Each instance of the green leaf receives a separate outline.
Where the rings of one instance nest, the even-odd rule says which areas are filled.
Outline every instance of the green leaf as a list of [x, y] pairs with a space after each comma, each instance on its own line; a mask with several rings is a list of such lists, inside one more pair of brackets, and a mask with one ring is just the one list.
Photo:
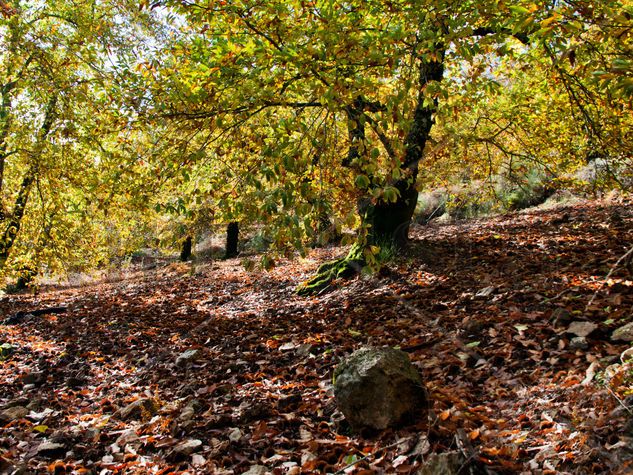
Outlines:
[[368, 188], [370, 184], [370, 182], [369, 178], [365, 175], [360, 175], [356, 176], [355, 180], [355, 184], [357, 188], [364, 189]]

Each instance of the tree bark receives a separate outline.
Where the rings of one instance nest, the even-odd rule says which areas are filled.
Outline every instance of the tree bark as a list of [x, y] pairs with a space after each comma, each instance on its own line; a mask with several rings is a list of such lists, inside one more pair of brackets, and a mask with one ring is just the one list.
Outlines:
[[[444, 73], [444, 48], [438, 44], [437, 60], [431, 61], [420, 58], [418, 69], [419, 91], [411, 127], [405, 140], [405, 152], [401, 167], [401, 178], [390, 183], [399, 192], [396, 202], [375, 202], [368, 196], [361, 198], [358, 202], [358, 211], [364, 228], [368, 229], [364, 242], [357, 242], [345, 257], [322, 265], [314, 277], [301, 284], [297, 289], [298, 295], [311, 295], [328, 288], [333, 280], [358, 273], [365, 265], [364, 245], [392, 246], [402, 249], [407, 243], [409, 229], [417, 202], [418, 193], [415, 186], [420, 162], [434, 122], [433, 116], [437, 108], [437, 99], [429, 101], [426, 97], [424, 89], [430, 81], [441, 81]], [[363, 152], [363, 141], [365, 137], [364, 111], [375, 111], [375, 105], [358, 98], [347, 110], [349, 128], [350, 148], [343, 164], [354, 168], [354, 160], [359, 159]], [[393, 149], [387, 142], [388, 154]]]
[[180, 256], [180, 261], [185, 262], [191, 259], [192, 253], [192, 238], [191, 236], [187, 236], [183, 241]]
[[370, 225], [367, 238], [369, 244], [382, 245], [392, 245], [398, 248], [404, 247], [408, 240], [408, 233], [417, 202], [418, 193], [415, 186], [420, 162], [434, 122], [433, 116], [437, 107], [437, 99], [430, 102], [425, 97], [424, 88], [431, 81], [441, 81], [443, 76], [444, 68], [442, 52], [437, 61], [425, 61], [420, 59], [418, 74], [419, 92], [411, 128], [405, 140], [405, 153], [402, 165], [402, 177], [391, 184], [398, 190], [398, 199], [394, 202], [379, 202], [375, 203], [369, 198], [362, 198], [358, 204], [358, 210], [363, 224]]
[[238, 246], [239, 240], [239, 222], [232, 222], [227, 225], [226, 238], [226, 243], [225, 258], [227, 259], [235, 257], [239, 254]]
[[4, 266], [17, 237], [26, 208], [32, 186], [38, 174], [38, 163], [39, 157], [45, 145], [45, 141], [51, 131], [55, 117], [57, 100], [57, 96], [53, 95], [50, 99], [47, 105], [43, 123], [39, 132], [36, 144], [36, 153], [31, 164], [22, 180], [13, 208], [11, 215], [0, 223], [5, 228], [0, 239], [0, 269]]

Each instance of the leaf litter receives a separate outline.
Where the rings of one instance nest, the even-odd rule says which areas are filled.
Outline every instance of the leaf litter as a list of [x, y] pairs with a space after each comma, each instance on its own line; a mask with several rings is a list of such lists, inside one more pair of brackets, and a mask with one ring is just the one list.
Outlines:
[[[267, 273], [246, 272], [237, 260], [186, 265], [173, 263], [136, 273], [127, 279], [78, 287], [42, 288], [38, 294], [6, 295], [0, 302], [2, 317], [49, 307], [67, 307], [67, 312], [41, 315], [0, 327], [0, 341], [7, 349], [0, 364], [0, 473], [275, 473], [416, 473], [439, 457], [444, 464], [465, 456], [483, 473], [625, 473], [633, 469], [633, 372], [626, 354], [631, 342], [610, 339], [613, 331], [632, 320], [633, 278], [625, 268], [613, 268], [633, 242], [631, 203], [588, 202], [546, 211], [537, 210], [451, 224], [414, 226], [410, 252], [375, 275], [338, 282], [327, 292], [312, 298], [297, 297], [292, 289], [324, 260], [343, 253], [344, 248], [315, 249], [309, 259], [283, 262]], [[429, 419], [367, 438], [352, 434], [333, 401], [332, 373], [340, 358], [366, 344], [394, 346], [406, 350], [426, 381], [433, 402]], [[583, 345], [571, 343], [575, 335], [583, 335]]]

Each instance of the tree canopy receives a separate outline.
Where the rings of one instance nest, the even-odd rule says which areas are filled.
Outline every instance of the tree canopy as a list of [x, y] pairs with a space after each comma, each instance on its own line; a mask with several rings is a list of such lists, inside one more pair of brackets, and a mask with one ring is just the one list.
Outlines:
[[549, 1], [494, 2], [440, 0], [398, 1], [186, 1], [129, 2], [67, 1], [28, 2], [0, 1], [0, 257], [4, 273], [19, 271], [32, 261], [51, 270], [93, 267], [159, 240], [174, 242], [197, 227], [233, 222], [256, 224], [275, 251], [290, 254], [318, 241], [324, 218], [336, 228], [360, 229], [356, 238], [363, 260], [370, 262], [384, 242], [404, 243], [420, 189], [477, 181], [482, 194], [507, 181], [520, 184], [538, 172], [554, 186], [586, 187], [575, 172], [589, 163], [600, 163], [607, 173], [590, 187], [629, 187], [631, 142], [631, 99], [633, 95], [632, 4], [628, 1], [585, 2]]

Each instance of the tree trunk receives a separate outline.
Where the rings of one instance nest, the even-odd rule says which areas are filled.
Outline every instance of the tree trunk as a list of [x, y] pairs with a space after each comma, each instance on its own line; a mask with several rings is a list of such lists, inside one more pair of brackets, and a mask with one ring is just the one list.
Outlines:
[[226, 238], [226, 245], [225, 258], [227, 259], [235, 257], [239, 254], [238, 248], [239, 238], [239, 226], [238, 222], [232, 222], [227, 225]]
[[[402, 249], [407, 243], [409, 229], [417, 202], [418, 193], [415, 186], [420, 162], [434, 122], [433, 115], [437, 108], [437, 100], [427, 101], [424, 92], [425, 86], [431, 81], [441, 81], [444, 73], [444, 55], [442, 47], [438, 45], [438, 60], [430, 61], [420, 58], [419, 71], [419, 93], [411, 127], [405, 140], [405, 152], [401, 167], [401, 178], [391, 183], [398, 190], [398, 199], [394, 202], [373, 202], [369, 196], [361, 198], [358, 203], [358, 210], [363, 226], [367, 231], [365, 240], [355, 244], [345, 257], [322, 265], [314, 277], [300, 285], [297, 289], [298, 295], [309, 295], [317, 293], [330, 286], [333, 280], [358, 273], [365, 265], [364, 247], [368, 244], [382, 246], [391, 246]], [[365, 137], [365, 111], [376, 111], [376, 105], [361, 99], [356, 100], [347, 110], [349, 125], [350, 148], [347, 157], [343, 160], [344, 165], [354, 167], [354, 161], [360, 159]], [[386, 137], [381, 138], [389, 154], [393, 148]]]
[[192, 253], [192, 238], [191, 236], [187, 236], [183, 241], [181, 249], [180, 257], [180, 261], [185, 262], [191, 259]]
[[0, 267], [1, 269], [8, 258], [10, 250], [14, 243], [21, 226], [21, 222], [26, 209], [28, 199], [32, 185], [35, 179], [35, 170], [30, 168], [23, 179], [10, 218], [3, 222], [5, 230], [0, 239]]
[[429, 104], [425, 101], [424, 88], [431, 81], [441, 81], [444, 72], [443, 53], [436, 62], [426, 62], [421, 60], [419, 67], [419, 80], [420, 90], [411, 128], [406, 138], [405, 145], [405, 154], [402, 166], [402, 178], [391, 184], [398, 190], [398, 199], [391, 203], [384, 202], [372, 203], [371, 198], [362, 198], [358, 204], [358, 209], [363, 225], [370, 225], [367, 238], [368, 244], [381, 245], [391, 245], [397, 248], [403, 248], [408, 240], [408, 233], [417, 202], [418, 193], [415, 186], [420, 162], [434, 122], [433, 116], [437, 107], [437, 98]]
[[0, 222], [4, 228], [4, 232], [0, 238], [0, 269], [4, 266], [17, 237], [26, 208], [31, 188], [38, 174], [38, 161], [45, 145], [45, 141], [51, 131], [55, 117], [57, 100], [57, 96], [53, 95], [50, 99], [47, 105], [43, 123], [39, 132], [36, 144], [36, 150], [34, 154], [33, 160], [23, 179], [16, 198], [11, 215]]

